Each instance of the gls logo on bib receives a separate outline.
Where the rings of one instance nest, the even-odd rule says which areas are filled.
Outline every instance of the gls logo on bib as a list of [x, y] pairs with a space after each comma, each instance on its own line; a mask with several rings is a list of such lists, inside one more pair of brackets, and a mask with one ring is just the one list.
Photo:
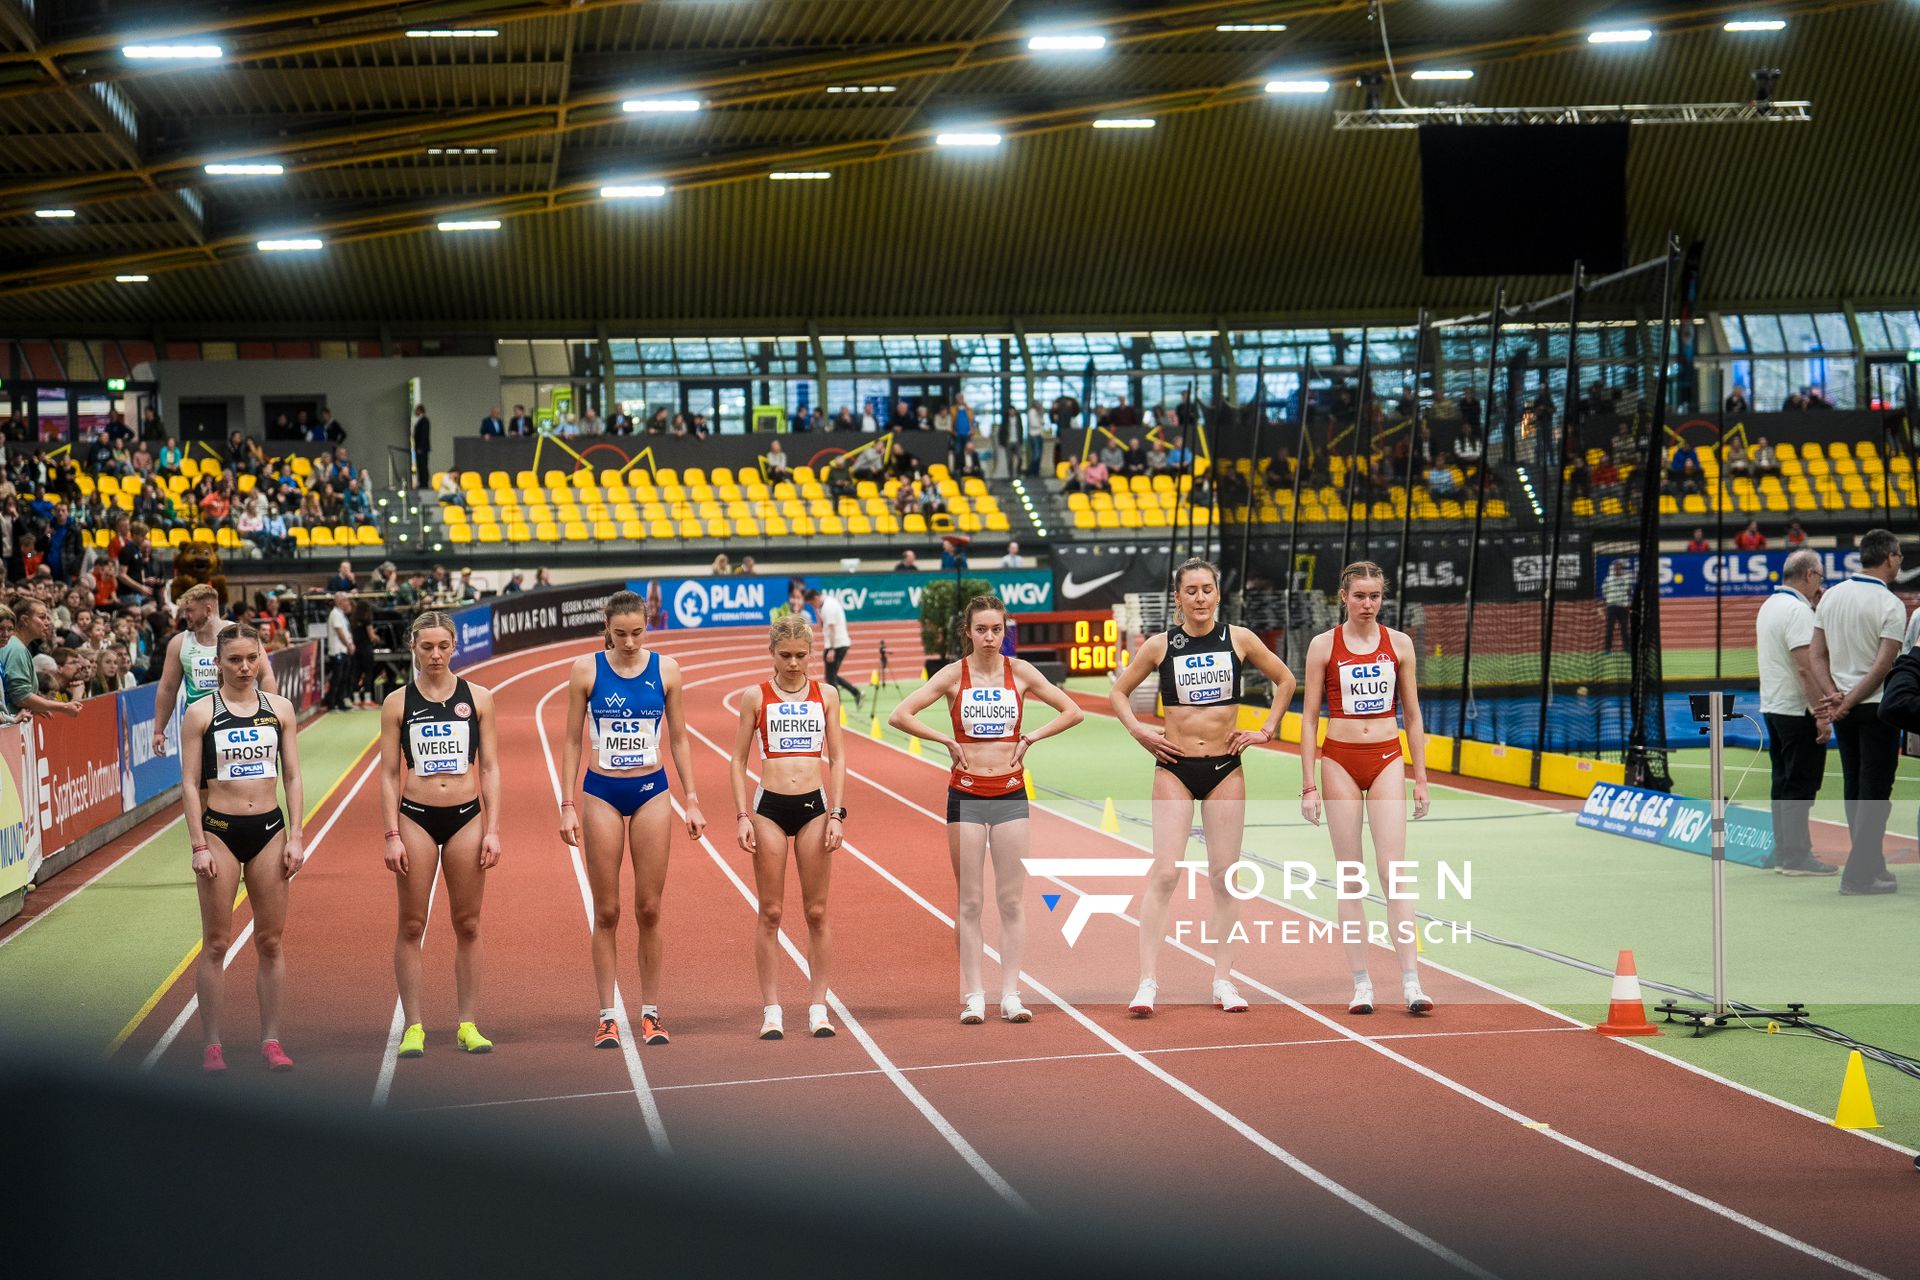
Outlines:
[[1172, 658], [1175, 690], [1180, 701], [1189, 705], [1200, 705], [1221, 702], [1227, 698], [1231, 681], [1231, 666], [1225, 654], [1218, 652], [1177, 654]]
[[1395, 669], [1390, 663], [1375, 661], [1338, 665], [1338, 680], [1344, 711], [1349, 715], [1381, 715], [1391, 710], [1395, 689]]

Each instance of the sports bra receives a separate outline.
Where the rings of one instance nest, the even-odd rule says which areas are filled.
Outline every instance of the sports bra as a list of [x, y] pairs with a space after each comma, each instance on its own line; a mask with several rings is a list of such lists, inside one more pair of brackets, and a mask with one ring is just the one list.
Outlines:
[[978, 685], [973, 683], [970, 661], [963, 657], [960, 661], [960, 687], [950, 703], [954, 735], [960, 742], [994, 742], [1013, 741], [1019, 737], [1024, 701], [1018, 689], [1010, 660], [1004, 659], [1002, 683], [998, 685]]
[[1177, 622], [1167, 630], [1167, 651], [1159, 667], [1160, 697], [1164, 706], [1213, 706], [1240, 703], [1241, 662], [1234, 648], [1229, 624], [1222, 622], [1212, 632], [1195, 637]]
[[408, 683], [404, 699], [401, 748], [404, 762], [419, 776], [455, 776], [467, 774], [477, 753], [476, 709], [469, 684], [458, 678], [449, 699], [440, 703], [427, 698], [414, 680]]
[[217, 689], [210, 694], [213, 699], [213, 715], [203, 735], [202, 782], [278, 778], [280, 719], [269, 707], [262, 694], [256, 711], [243, 716], [236, 714], [223, 702]]
[[1393, 718], [1398, 710], [1397, 657], [1386, 629], [1379, 628], [1378, 646], [1355, 652], [1346, 642], [1342, 625], [1332, 629], [1332, 645], [1326, 670], [1326, 704], [1328, 717], [1346, 719]]
[[606, 652], [596, 654], [596, 673], [587, 706], [594, 755], [589, 764], [590, 771], [603, 772], [658, 768], [660, 729], [666, 708], [659, 654], [649, 651], [645, 666], [634, 677], [623, 677], [612, 669]]
[[784, 693], [771, 680], [760, 684], [761, 703], [756, 719], [763, 759], [824, 756], [827, 718], [824, 699], [817, 681], [809, 680], [806, 689], [799, 695]]

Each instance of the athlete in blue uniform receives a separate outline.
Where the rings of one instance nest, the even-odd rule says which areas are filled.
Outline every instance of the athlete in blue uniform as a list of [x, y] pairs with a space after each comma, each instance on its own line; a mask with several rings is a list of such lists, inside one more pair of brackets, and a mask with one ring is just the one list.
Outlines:
[[[613, 594], [606, 605], [606, 649], [574, 661], [569, 682], [568, 721], [562, 776], [569, 795], [561, 801], [560, 838], [583, 852], [594, 908], [592, 953], [601, 1011], [594, 1039], [595, 1047], [620, 1047], [616, 1002], [617, 955], [616, 946], [622, 854], [630, 850], [634, 869], [639, 958], [640, 1037], [648, 1045], [665, 1045], [669, 1038], [654, 1002], [661, 969], [660, 905], [668, 865], [672, 808], [660, 748], [663, 728], [683, 790], [687, 832], [697, 840], [707, 824], [698, 804], [681, 701], [681, 676], [676, 662], [644, 648], [649, 611], [640, 596], [624, 591]], [[591, 729], [592, 756], [580, 781], [582, 728]]]

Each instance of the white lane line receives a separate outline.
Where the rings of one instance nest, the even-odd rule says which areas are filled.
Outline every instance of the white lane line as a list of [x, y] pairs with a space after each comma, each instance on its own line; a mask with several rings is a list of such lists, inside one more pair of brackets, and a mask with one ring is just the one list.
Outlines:
[[[397, 1053], [404, 1030], [404, 1007], [396, 995], [392, 1021], [383, 1058], [376, 1081], [371, 1104], [372, 1109], [378, 1111], [384, 1109], [388, 1101], [397, 1064]], [[426, 916], [426, 927], [430, 925], [440, 877], [436, 868], [435, 880], [430, 884]], [[423, 928], [419, 948], [423, 953], [428, 929]]]
[[[329, 816], [319, 831], [307, 845], [307, 860], [302, 869], [309, 865], [328, 835], [365, 783], [377, 771], [378, 761], [377, 755], [370, 758], [351, 788]], [[198, 1009], [197, 991], [188, 1000], [174, 1020], [142, 1061], [141, 1071], [151, 1070], [161, 1059]], [[229, 969], [253, 935], [254, 927], [251, 917], [240, 934], [230, 945], [222, 967], [224, 971]]]

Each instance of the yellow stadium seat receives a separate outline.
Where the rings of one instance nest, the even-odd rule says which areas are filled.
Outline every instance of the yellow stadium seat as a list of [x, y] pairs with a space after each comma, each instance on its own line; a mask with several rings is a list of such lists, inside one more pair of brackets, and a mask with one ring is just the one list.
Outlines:
[[684, 539], [696, 539], [704, 536], [704, 528], [699, 520], [688, 517], [678, 520], [678, 536]]
[[732, 536], [754, 538], [761, 536], [760, 524], [750, 517], [742, 519], [730, 521], [732, 528]]
[[450, 526], [457, 524], [469, 524], [469, 512], [457, 506], [444, 506], [442, 510], [443, 521]]
[[592, 538], [597, 541], [611, 541], [619, 536], [618, 526], [609, 520], [602, 519], [594, 522], [592, 526]]
[[902, 529], [909, 534], [925, 534], [928, 530], [928, 524], [926, 518], [917, 513], [909, 513], [904, 518]]
[[1093, 511], [1084, 509], [1073, 512], [1073, 525], [1078, 530], [1091, 530], [1096, 528], [1096, 521]]
[[173, 475], [165, 479], [166, 491], [172, 494], [181, 494], [186, 492], [192, 485], [185, 475]]
[[541, 473], [541, 485], [550, 490], [568, 488], [567, 473], [557, 470], [549, 470]]
[[492, 490], [507, 489], [511, 487], [508, 473], [503, 470], [494, 470], [487, 473], [485, 487]]
[[97, 490], [102, 496], [118, 494], [119, 490], [119, 482], [113, 475], [102, 474], [93, 480]]
[[558, 525], [550, 520], [543, 520], [535, 522], [534, 529], [534, 536], [536, 540], [543, 542], [560, 542], [560, 530]]
[[482, 477], [478, 471], [468, 471], [461, 474], [461, 488], [465, 491], [481, 490], [484, 486]]
[[988, 491], [985, 481], [976, 477], [967, 477], [962, 484], [962, 490], [969, 497], [985, 496]]
[[804, 485], [809, 485], [816, 482], [817, 478], [816, 474], [811, 466], [804, 464], [792, 467], [792, 472], [797, 483]]
[[509, 523], [506, 529], [506, 537], [509, 543], [524, 543], [532, 540], [532, 532], [528, 525], [522, 521], [515, 521]]
[[540, 487], [540, 481], [535, 472], [529, 469], [516, 472], [514, 476], [514, 487], [522, 490], [531, 489], [536, 489]]
[[[295, 455], [291, 460], [292, 469], [297, 476], [304, 480], [314, 474], [314, 465], [311, 459], [303, 455]], [[211, 472], [216, 473], [220, 470], [219, 465], [212, 461], [203, 461], [201, 468], [203, 473]]]
[[661, 467], [655, 469], [653, 473], [653, 482], [660, 487], [680, 484], [679, 472], [673, 467]]
[[853, 515], [846, 520], [846, 533], [851, 536], [867, 536], [874, 533], [874, 526], [871, 520], [863, 515]]
[[682, 471], [679, 483], [689, 487], [696, 486], [703, 486], [708, 483], [704, 469], [700, 468], [687, 468]]
[[447, 531], [448, 540], [455, 545], [462, 545], [471, 543], [474, 539], [473, 531], [470, 527], [463, 525], [450, 527]]
[[224, 549], [235, 549], [242, 545], [241, 539], [235, 530], [229, 527], [221, 527], [216, 532], [216, 545]]
[[1008, 519], [1003, 513], [997, 511], [984, 516], [985, 528], [991, 532], [1007, 532], [1011, 529]]
[[636, 518], [629, 518], [621, 522], [619, 529], [619, 536], [625, 539], [637, 541], [645, 538], [646, 534], [645, 526]]
[[359, 546], [377, 547], [382, 545], [383, 541], [382, 536], [377, 526], [369, 524], [357, 527], [355, 537], [355, 543]]
[[564, 523], [563, 533], [565, 540], [569, 542], [582, 542], [590, 540], [589, 530], [586, 524], [578, 520], [570, 520]]
[[828, 537], [841, 537], [847, 534], [847, 526], [838, 515], [828, 515], [819, 518], [817, 526], [820, 535]]
[[[331, 528], [324, 526], [316, 526], [311, 531], [312, 547], [331, 547], [335, 545], [334, 537]], [[194, 541], [199, 542], [213, 542], [213, 537], [209, 530], [203, 528], [194, 530]], [[200, 535], [207, 535], [204, 539]]]
[[1148, 509], [1141, 513], [1142, 525], [1148, 529], [1163, 529], [1167, 527], [1167, 521], [1163, 512], [1158, 507]]
[[[289, 531], [291, 537], [297, 548], [307, 548], [310, 544], [310, 533], [304, 526], [292, 526]], [[172, 532], [172, 545], [177, 546], [189, 540], [186, 529], [175, 528]]]
[[657, 539], [669, 539], [675, 537], [675, 529], [673, 523], [665, 519], [653, 519], [648, 522], [648, 536]]

